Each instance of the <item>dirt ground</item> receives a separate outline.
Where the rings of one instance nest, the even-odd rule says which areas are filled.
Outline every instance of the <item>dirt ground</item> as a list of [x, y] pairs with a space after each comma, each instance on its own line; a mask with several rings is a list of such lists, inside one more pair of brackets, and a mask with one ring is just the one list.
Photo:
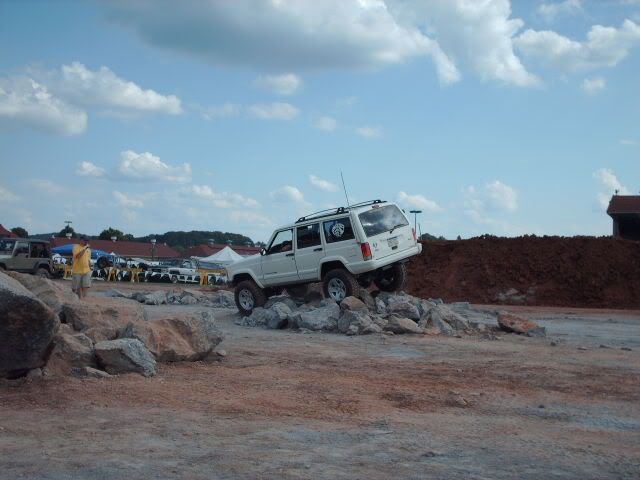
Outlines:
[[[9, 382], [0, 385], [0, 479], [354, 479], [432, 479], [565, 479], [640, 478], [640, 312], [517, 307], [513, 309], [547, 326], [548, 338], [530, 338], [507, 334], [498, 339], [376, 335], [357, 337], [329, 334], [266, 330], [234, 325], [235, 311], [215, 309], [216, 317], [227, 338], [221, 345], [228, 353], [222, 362], [162, 365], [154, 378], [126, 375], [104, 380], [44, 377], [27, 383]], [[203, 307], [147, 306], [149, 317], [161, 317], [170, 310], [187, 311]]]

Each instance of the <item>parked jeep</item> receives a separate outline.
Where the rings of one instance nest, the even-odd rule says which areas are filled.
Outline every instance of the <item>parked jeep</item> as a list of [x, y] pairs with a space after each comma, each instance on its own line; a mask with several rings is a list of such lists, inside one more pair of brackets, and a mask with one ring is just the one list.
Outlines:
[[423, 247], [416, 241], [416, 234], [402, 210], [394, 203], [375, 200], [359, 204], [322, 211], [301, 218], [293, 224], [277, 229], [261, 253], [237, 262], [227, 268], [227, 275], [235, 290], [236, 305], [241, 313], [247, 315], [256, 307], [264, 305], [268, 297], [280, 293], [285, 287], [290, 293], [302, 291], [307, 284], [322, 281], [325, 295], [339, 302], [348, 296], [357, 295], [359, 288], [367, 288], [373, 283], [382, 291], [397, 291], [404, 287], [406, 279], [406, 262], [413, 256], [421, 253]]
[[41, 240], [17, 238], [2, 238], [0, 241], [0, 270], [6, 270], [36, 274], [44, 277], [49, 278], [53, 275], [54, 271], [49, 242]]

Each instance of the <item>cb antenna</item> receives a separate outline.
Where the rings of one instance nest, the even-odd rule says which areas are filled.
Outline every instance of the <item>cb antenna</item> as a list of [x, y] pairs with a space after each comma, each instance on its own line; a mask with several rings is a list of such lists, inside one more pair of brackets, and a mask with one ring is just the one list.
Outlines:
[[350, 208], [349, 200], [346, 188], [342, 171], [340, 173], [342, 182], [345, 195], [348, 208], [349, 206]]

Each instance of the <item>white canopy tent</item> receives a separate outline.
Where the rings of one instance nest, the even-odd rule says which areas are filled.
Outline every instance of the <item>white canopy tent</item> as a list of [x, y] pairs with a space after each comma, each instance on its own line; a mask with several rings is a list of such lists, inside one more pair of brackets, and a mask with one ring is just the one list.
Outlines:
[[244, 258], [228, 246], [227, 246], [218, 252], [207, 257], [193, 257], [203, 263], [217, 264], [222, 265], [229, 265], [234, 263]]

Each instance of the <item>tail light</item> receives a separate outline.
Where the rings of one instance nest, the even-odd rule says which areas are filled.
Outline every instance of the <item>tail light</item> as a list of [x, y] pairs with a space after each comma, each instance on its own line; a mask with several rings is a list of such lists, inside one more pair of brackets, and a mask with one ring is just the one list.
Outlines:
[[370, 260], [372, 257], [372, 255], [369, 243], [362, 243], [361, 245], [360, 243], [362, 255], [364, 260]]
[[416, 232], [415, 229], [412, 228], [412, 232], [414, 241], [414, 243], [417, 242]]

